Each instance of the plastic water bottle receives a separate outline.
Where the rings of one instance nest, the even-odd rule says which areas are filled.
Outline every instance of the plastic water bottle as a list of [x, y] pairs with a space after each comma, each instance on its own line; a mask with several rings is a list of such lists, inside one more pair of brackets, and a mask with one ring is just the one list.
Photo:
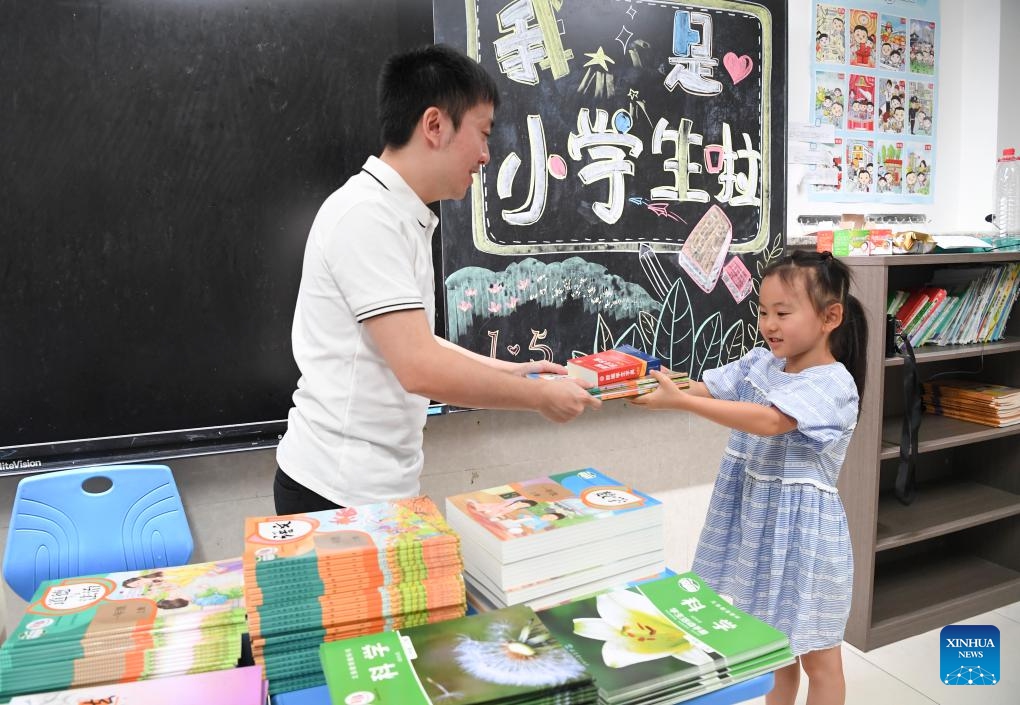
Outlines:
[[1002, 157], [997, 161], [996, 186], [996, 213], [995, 222], [1000, 235], [1015, 237], [1020, 235], [1020, 162], [1013, 148], [1003, 149]]

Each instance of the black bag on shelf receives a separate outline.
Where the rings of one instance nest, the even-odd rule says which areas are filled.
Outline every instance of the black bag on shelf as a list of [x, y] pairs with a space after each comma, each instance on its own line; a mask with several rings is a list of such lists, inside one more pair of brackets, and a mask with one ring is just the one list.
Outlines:
[[921, 387], [916, 360], [913, 349], [907, 337], [903, 333], [898, 320], [892, 315], [887, 315], [886, 340], [886, 351], [888, 355], [901, 355], [904, 360], [903, 390], [904, 410], [900, 443], [899, 462], [895, 482], [895, 496], [904, 505], [910, 505], [916, 497], [915, 477], [918, 442], [918, 434], [922, 418]]

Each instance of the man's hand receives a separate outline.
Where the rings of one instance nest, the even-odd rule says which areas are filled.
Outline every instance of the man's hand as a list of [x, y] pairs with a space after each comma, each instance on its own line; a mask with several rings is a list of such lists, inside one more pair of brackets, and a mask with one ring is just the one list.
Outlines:
[[641, 406], [653, 410], [660, 410], [667, 409], [684, 410], [687, 406], [686, 402], [689, 396], [687, 392], [678, 388], [674, 382], [665, 374], [660, 371], [651, 371], [650, 375], [658, 381], [658, 387], [655, 391], [635, 397], [630, 400], [632, 404]]
[[545, 418], [558, 423], [563, 423], [571, 420], [578, 416], [588, 408], [597, 409], [601, 408], [602, 402], [584, 389], [579, 380], [571, 378], [563, 380], [536, 380], [540, 387], [540, 401], [537, 409]]

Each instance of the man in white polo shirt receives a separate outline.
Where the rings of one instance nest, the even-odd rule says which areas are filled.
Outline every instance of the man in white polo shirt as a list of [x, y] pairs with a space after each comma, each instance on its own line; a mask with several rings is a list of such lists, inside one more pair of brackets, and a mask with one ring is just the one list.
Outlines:
[[322, 204], [308, 236], [292, 333], [293, 352], [301, 373], [288, 421], [288, 429], [279, 446], [274, 495], [278, 514], [291, 514], [417, 495], [423, 460], [423, 430], [430, 398], [462, 407], [533, 410], [556, 422], [565, 422], [602, 403], [576, 383], [527, 379], [527, 372], [566, 370], [548, 362], [515, 364], [480, 356], [433, 335], [435, 308], [431, 238], [438, 221], [426, 204], [465, 196], [478, 169], [489, 161], [487, 142], [499, 98], [495, 83], [479, 64], [448, 47], [438, 45], [390, 57], [379, 78], [379, 113], [384, 149]]

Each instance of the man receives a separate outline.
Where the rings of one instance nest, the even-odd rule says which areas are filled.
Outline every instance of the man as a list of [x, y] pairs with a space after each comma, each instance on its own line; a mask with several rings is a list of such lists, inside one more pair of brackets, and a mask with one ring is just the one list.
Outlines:
[[447, 47], [437, 45], [390, 57], [379, 78], [379, 116], [384, 149], [324, 202], [312, 225], [307, 243], [292, 333], [294, 355], [301, 372], [286, 433], [279, 446], [274, 495], [278, 514], [292, 514], [417, 495], [423, 462], [422, 437], [429, 398], [459, 406], [536, 411], [554, 422], [565, 422], [600, 404], [578, 382], [527, 379], [527, 372], [566, 370], [548, 362], [515, 364], [480, 356], [433, 335], [434, 289], [431, 237], [438, 220], [425, 204], [466, 195], [478, 170], [490, 160], [487, 145], [499, 96], [494, 80], [475, 61]]

